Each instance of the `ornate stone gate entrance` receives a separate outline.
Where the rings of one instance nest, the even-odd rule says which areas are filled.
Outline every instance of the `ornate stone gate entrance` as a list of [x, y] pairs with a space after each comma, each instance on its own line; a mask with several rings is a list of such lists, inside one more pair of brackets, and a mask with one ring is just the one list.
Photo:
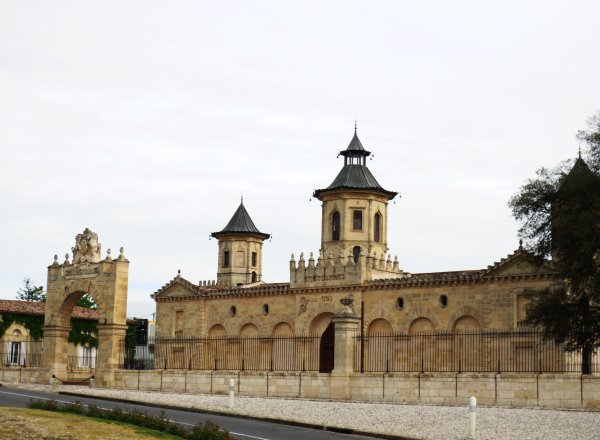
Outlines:
[[49, 378], [53, 375], [61, 379], [67, 376], [67, 351], [71, 314], [76, 303], [84, 294], [89, 294], [96, 303], [98, 315], [98, 344], [96, 368], [96, 380], [100, 386], [110, 386], [114, 381], [114, 372], [119, 366], [119, 349], [126, 332], [126, 317], [129, 261], [125, 258], [122, 247], [118, 258], [112, 259], [110, 249], [103, 260], [101, 256], [101, 247], [96, 234], [86, 228], [83, 233], [76, 236], [76, 243], [73, 252], [73, 259], [69, 262], [69, 254], [66, 254], [64, 263], [60, 264], [56, 255], [53, 264], [48, 267], [48, 274], [44, 332], [43, 366]]

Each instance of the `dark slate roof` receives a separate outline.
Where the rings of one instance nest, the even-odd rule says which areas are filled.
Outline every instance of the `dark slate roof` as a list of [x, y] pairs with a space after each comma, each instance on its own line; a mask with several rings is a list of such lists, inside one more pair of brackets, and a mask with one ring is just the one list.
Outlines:
[[592, 185], [597, 188], [600, 183], [599, 177], [593, 172], [582, 158], [581, 153], [575, 161], [571, 169], [564, 178], [560, 184], [559, 191], [558, 190], [559, 195], [568, 193], [575, 184], [575, 189], [580, 185], [588, 186], [591, 190]]
[[242, 201], [240, 205], [224, 229], [218, 232], [213, 232], [210, 236], [217, 238], [226, 234], [234, 234], [247, 235], [249, 234], [259, 236], [264, 239], [270, 238], [270, 235], [259, 231], [253, 222], [245, 208]]
[[382, 190], [383, 189], [367, 167], [363, 165], [345, 165], [335, 179], [326, 189], [349, 188], [374, 188]]
[[[24, 315], [45, 315], [45, 302], [39, 302], [16, 300], [8, 300], [0, 299], [0, 313], [8, 313]], [[81, 307], [75, 306], [73, 309], [71, 317], [77, 319], [98, 320], [98, 311]]]
[[580, 173], [591, 174], [592, 172], [586, 162], [582, 159], [581, 154], [576, 160], [573, 166], [569, 172], [568, 175], [578, 174]]
[[[359, 138], [355, 129], [353, 137], [346, 150], [340, 152], [340, 154], [346, 157], [344, 166], [332, 183], [327, 188], [315, 190], [313, 196], [319, 198], [321, 194], [336, 190], [353, 189], [374, 191], [384, 194], [391, 200], [398, 194], [396, 192], [385, 190], [377, 181], [366, 165], [364, 165], [367, 156], [371, 154], [369, 151], [365, 150]], [[352, 161], [346, 158], [361, 157], [360, 163], [348, 163]]]
[[355, 129], [354, 135], [348, 146], [346, 150], [340, 152], [340, 154], [344, 156], [355, 155], [359, 155], [368, 156], [371, 154], [369, 151], [365, 150], [359, 138]]
[[365, 165], [350, 164], [344, 166], [332, 183], [327, 188], [315, 190], [313, 195], [318, 198], [323, 193], [335, 190], [350, 189], [369, 190], [385, 194], [390, 199], [394, 198], [397, 194], [396, 192], [385, 190], [377, 181], [370, 171]]

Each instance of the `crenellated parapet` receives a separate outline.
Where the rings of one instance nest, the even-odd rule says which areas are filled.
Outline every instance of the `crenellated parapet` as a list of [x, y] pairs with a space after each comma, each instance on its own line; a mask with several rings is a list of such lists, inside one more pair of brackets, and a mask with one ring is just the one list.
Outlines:
[[212, 279], [214, 280], [200, 280], [198, 286], [201, 287], [211, 287], [216, 288], [221, 287], [225, 287], [228, 285], [225, 283], [220, 283], [216, 280]]
[[376, 255], [365, 255], [361, 252], [356, 261], [351, 252], [347, 257], [342, 252], [335, 258], [331, 253], [325, 258], [321, 252], [316, 260], [311, 252], [307, 261], [302, 252], [297, 263], [293, 254], [290, 261], [290, 288], [350, 285], [362, 284], [372, 280], [381, 279], [399, 279], [406, 278], [410, 275], [400, 270], [397, 255], [392, 262], [391, 255], [386, 258], [380, 258]]

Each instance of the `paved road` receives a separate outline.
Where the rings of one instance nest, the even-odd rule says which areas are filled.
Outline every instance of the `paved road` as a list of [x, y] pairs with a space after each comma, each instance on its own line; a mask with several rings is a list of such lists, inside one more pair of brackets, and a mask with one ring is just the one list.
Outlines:
[[25, 407], [31, 399], [54, 400], [61, 402], [73, 402], [78, 401], [86, 406], [92, 404], [104, 408], [112, 408], [117, 406], [123, 409], [137, 409], [157, 416], [162, 410], [169, 419], [187, 426], [193, 426], [198, 423], [210, 420], [228, 431], [236, 438], [242, 440], [340, 440], [366, 440], [375, 438], [351, 434], [347, 434], [261, 421], [218, 415], [169, 409], [165, 409], [137, 404], [119, 403], [98, 399], [80, 396], [72, 396], [6, 387], [1, 387], [0, 392], [0, 406], [19, 407]]

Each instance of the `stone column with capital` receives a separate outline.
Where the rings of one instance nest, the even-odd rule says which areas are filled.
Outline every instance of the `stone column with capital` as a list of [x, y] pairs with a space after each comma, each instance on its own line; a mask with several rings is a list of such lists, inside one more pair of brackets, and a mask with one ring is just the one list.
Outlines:
[[352, 299], [345, 298], [340, 301], [344, 307], [331, 319], [334, 324], [335, 334], [334, 368], [331, 374], [331, 398], [342, 399], [346, 399], [350, 398], [350, 376], [354, 371], [354, 359], [355, 337], [359, 334], [360, 318], [356, 316], [351, 307]]

